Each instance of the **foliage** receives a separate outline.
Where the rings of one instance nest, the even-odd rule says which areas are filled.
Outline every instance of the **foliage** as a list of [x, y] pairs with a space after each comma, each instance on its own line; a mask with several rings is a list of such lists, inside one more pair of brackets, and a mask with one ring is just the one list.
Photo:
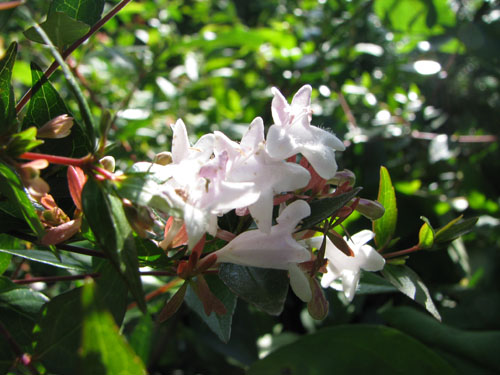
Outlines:
[[[335, 367], [337, 373], [498, 373], [500, 366], [495, 350], [500, 328], [496, 314], [500, 307], [498, 288], [499, 163], [495, 119], [500, 116], [498, 31], [500, 9], [491, 1], [396, 0], [192, 1], [169, 0], [128, 1], [38, 0], [0, 3], [0, 275], [0, 372], [12, 374], [83, 374], [200, 373], [324, 373]], [[259, 224], [254, 215], [238, 216], [234, 210], [218, 215], [216, 235], [204, 235], [193, 246], [187, 243], [178, 220], [186, 215], [163, 191], [166, 181], [150, 167], [140, 171], [140, 161], [160, 163], [174, 143], [169, 125], [181, 117], [194, 141], [217, 130], [239, 141], [254, 118], [261, 115], [263, 124], [275, 123], [276, 86], [287, 97], [311, 84], [313, 122], [343, 140], [347, 150], [335, 154], [340, 170], [333, 178], [321, 179], [303, 157], [287, 161], [317, 177], [317, 185], [277, 196], [290, 207], [305, 198], [311, 211], [288, 233], [311, 251], [311, 259], [292, 268], [272, 269], [253, 264], [215, 263], [214, 254], [257, 233]], [[317, 278], [336, 265], [327, 262], [332, 247], [358, 260], [350, 235], [370, 226], [374, 230], [374, 252], [386, 262], [380, 273], [358, 266], [359, 286], [353, 302], [341, 282], [322, 290]], [[276, 206], [272, 217], [275, 228], [290, 220]]]

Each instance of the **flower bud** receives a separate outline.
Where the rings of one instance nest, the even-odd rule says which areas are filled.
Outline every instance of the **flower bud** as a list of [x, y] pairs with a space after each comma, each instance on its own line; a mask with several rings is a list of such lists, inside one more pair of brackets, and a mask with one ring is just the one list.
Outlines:
[[359, 202], [356, 208], [356, 210], [364, 216], [371, 220], [376, 220], [380, 218], [384, 215], [385, 211], [384, 207], [378, 202], [366, 199], [360, 198]]
[[37, 134], [37, 138], [52, 138], [54, 139], [63, 138], [69, 135], [74, 122], [72, 117], [71, 117], [66, 114], [58, 116], [47, 122], [43, 126], [38, 129]]
[[106, 171], [113, 172], [115, 171], [115, 161], [114, 157], [110, 156], [106, 156], [101, 159], [100, 158], [100, 162]]
[[157, 154], [154, 161], [156, 164], [165, 165], [171, 164], [173, 159], [172, 158], [172, 153], [170, 152], [164, 151], [166, 152], [161, 152]]
[[341, 171], [337, 171], [334, 177], [328, 180], [329, 185], [330, 184], [339, 186], [347, 182], [349, 183], [349, 186], [354, 186], [355, 182], [356, 182], [356, 178], [355, 174], [351, 171], [346, 169], [346, 170]]

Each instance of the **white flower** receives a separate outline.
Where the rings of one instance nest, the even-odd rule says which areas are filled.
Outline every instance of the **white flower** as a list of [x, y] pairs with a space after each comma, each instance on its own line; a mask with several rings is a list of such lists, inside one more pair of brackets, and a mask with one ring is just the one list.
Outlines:
[[252, 230], [241, 233], [221, 249], [215, 252], [218, 263], [231, 263], [240, 265], [267, 268], [288, 270], [290, 265], [303, 262], [310, 260], [311, 256], [310, 252], [293, 238], [292, 234], [300, 221], [304, 218], [310, 215], [310, 206], [304, 201], [298, 200], [286, 207], [277, 219], [278, 224], [272, 227], [270, 234], [257, 230]]
[[290, 106], [278, 89], [273, 88], [272, 114], [274, 122], [268, 132], [266, 149], [272, 158], [283, 160], [300, 152], [308, 160], [316, 172], [324, 179], [329, 179], [333, 177], [338, 169], [335, 159], [335, 150], [342, 151], [346, 149], [343, 143], [333, 134], [310, 124], [312, 113], [310, 106], [310, 98], [312, 89], [310, 85], [305, 85], [294, 96]]
[[[368, 230], [364, 230], [349, 238], [344, 238], [353, 252], [354, 256], [348, 256], [340, 250], [327, 238], [325, 256], [328, 260], [327, 273], [323, 275], [321, 282], [322, 287], [331, 287], [337, 290], [342, 290], [348, 300], [352, 302], [361, 274], [361, 269], [373, 272], [382, 270], [385, 264], [385, 260], [374, 248], [365, 244], [374, 237], [374, 233]], [[314, 247], [319, 247], [324, 237], [315, 237], [309, 240]]]
[[259, 229], [267, 233], [271, 233], [273, 202], [274, 196], [279, 193], [292, 191], [306, 186], [310, 179], [310, 174], [306, 169], [295, 163], [289, 163], [282, 160], [275, 160], [269, 157], [265, 149], [264, 134], [264, 125], [261, 118], [257, 117], [250, 125], [240, 144], [232, 141], [220, 132], [215, 132], [216, 141], [215, 148], [218, 152], [225, 152], [228, 156], [228, 167], [226, 171], [226, 180], [231, 182], [250, 183], [254, 185], [247, 191], [256, 193], [258, 197], [248, 208]]

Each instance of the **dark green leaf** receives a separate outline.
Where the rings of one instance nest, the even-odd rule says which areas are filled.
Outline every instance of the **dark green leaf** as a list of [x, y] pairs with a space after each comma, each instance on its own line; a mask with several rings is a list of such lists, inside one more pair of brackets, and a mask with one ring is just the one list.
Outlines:
[[372, 272], [362, 272], [359, 287], [355, 294], [369, 294], [390, 293], [395, 292], [398, 290], [389, 282], [384, 278]]
[[[23, 129], [33, 126], [39, 128], [47, 122], [60, 115], [67, 114], [71, 116], [71, 112], [68, 109], [56, 90], [45, 77], [42, 70], [35, 63], [31, 64], [33, 88], [35, 91], [29, 103], [23, 122]], [[93, 149], [92, 143], [93, 135], [86, 133], [79, 123], [75, 121], [69, 136], [61, 139], [46, 139], [43, 145], [39, 147], [40, 152], [57, 155], [77, 157], [84, 156]]]
[[15, 129], [16, 125], [15, 121], [16, 115], [14, 99], [14, 94], [11, 83], [12, 71], [16, 57], [17, 51], [17, 43], [13, 42], [9, 47], [0, 61], [0, 135], [11, 132]]
[[8, 199], [16, 204], [16, 209], [19, 213], [26, 221], [35, 234], [40, 237], [44, 234], [44, 229], [40, 221], [30, 200], [26, 194], [23, 186], [17, 175], [6, 165], [0, 162], [0, 192]]
[[91, 26], [95, 24], [100, 19], [104, 6], [105, 0], [53, 0], [49, 9], [49, 15], [56, 12], [62, 12], [74, 19], [85, 23]]
[[475, 225], [479, 217], [474, 217], [458, 221], [459, 220], [454, 220], [442, 228], [437, 231], [435, 237], [435, 242], [440, 244], [452, 241], [457, 238], [471, 231]]
[[462, 374], [492, 374], [500, 372], [500, 359], [496, 349], [500, 340], [500, 331], [468, 331], [459, 329], [437, 322], [428, 316], [408, 307], [397, 307], [382, 312], [382, 316], [390, 325], [415, 338], [432, 348], [446, 359]]
[[222, 263], [219, 268], [219, 276], [229, 289], [239, 297], [253, 304], [266, 313], [273, 315], [277, 315], [281, 314], [288, 291], [289, 281], [287, 271], [252, 267], [248, 267], [227, 263]]
[[10, 138], [8, 144], [6, 148], [6, 154], [12, 157], [16, 157], [25, 152], [27, 152], [36, 147], [44, 143], [42, 140], [36, 140], [37, 133], [37, 129], [34, 127], [29, 127], [23, 131], [13, 134]]
[[432, 247], [434, 243], [435, 235], [434, 230], [431, 225], [428, 219], [424, 217], [420, 217], [424, 222], [419, 231], [419, 241], [418, 246], [422, 249], [428, 249]]
[[236, 295], [232, 293], [220, 279], [220, 278], [214, 275], [205, 275], [205, 279], [211, 291], [225, 306], [227, 313], [224, 315], [220, 316], [214, 312], [207, 316], [204, 311], [203, 304], [193, 290], [190, 284], [185, 295], [185, 300], [188, 306], [198, 314], [201, 318], [218, 337], [222, 341], [227, 343], [229, 341], [231, 333], [232, 318], [236, 307], [237, 299]]
[[294, 342], [278, 349], [265, 358], [253, 364], [247, 373], [249, 375], [286, 374], [291, 375], [314, 374], [327, 374], [334, 373], [339, 375], [350, 374], [421, 374], [434, 375], [455, 374], [453, 368], [430, 349], [414, 339], [394, 329], [381, 326], [360, 325], [328, 327], [313, 334], [305, 336]]
[[[88, 32], [90, 28], [88, 25], [73, 18], [64, 13], [58, 12], [49, 13], [47, 20], [40, 25], [55, 46], [61, 51], [68, 46], [80, 38]], [[44, 40], [39, 34], [33, 26], [24, 32], [25, 37], [33, 41], [44, 44]]]
[[382, 272], [385, 278], [388, 280], [398, 289], [404, 294], [418, 303], [425, 307], [427, 311], [440, 321], [441, 317], [436, 307], [433, 302], [429, 292], [426, 286], [415, 272], [405, 265], [396, 265], [386, 264]]
[[[9, 235], [4, 234], [0, 234], [0, 249], [12, 248], [16, 248], [18, 245], [18, 239]], [[7, 253], [0, 253], [0, 275], [2, 275], [6, 270], [10, 264], [11, 262], [12, 255]]]
[[380, 169], [380, 179], [378, 196], [377, 201], [384, 207], [385, 211], [384, 215], [379, 219], [375, 220], [373, 223], [373, 230], [375, 234], [375, 242], [379, 250], [387, 246], [395, 232], [397, 220], [397, 210], [395, 193], [388, 170], [383, 165]]
[[17, 256], [34, 261], [65, 269], [70, 269], [82, 272], [87, 272], [91, 270], [88, 264], [74, 257], [67, 255], [63, 254], [59, 254], [59, 259], [50, 251], [30, 249], [26, 250], [20, 249], [6, 249], [0, 248], [0, 252], [5, 254], [9, 254]]
[[333, 215], [355, 197], [356, 197], [363, 188], [359, 187], [347, 192], [334, 197], [317, 200], [310, 203], [311, 211], [311, 215], [306, 218], [301, 222], [300, 226], [300, 230], [310, 228]]
[[153, 347], [153, 338], [155, 331], [155, 326], [152, 320], [150, 315], [145, 314], [139, 317], [139, 321], [135, 327], [130, 337], [130, 345], [135, 352], [141, 359], [143, 363], [148, 364], [149, 360]]
[[112, 263], [123, 278], [142, 311], [146, 311], [146, 308], [139, 271], [139, 266], [133, 233], [124, 212], [122, 203], [120, 199], [108, 193], [105, 185], [97, 182], [91, 177], [86, 183], [83, 189], [82, 196], [82, 204], [84, 213], [88, 223], [102, 249], [108, 256]]
[[78, 352], [82, 360], [82, 374], [94, 375], [97, 374], [109, 375], [122, 374], [147, 374], [146, 370], [139, 357], [135, 354], [119, 331], [118, 327], [115, 323], [112, 316], [108, 311], [101, 308], [99, 302], [96, 292], [96, 285], [92, 282], [88, 282], [83, 286], [82, 301], [84, 315], [83, 318], [82, 337], [81, 346]]

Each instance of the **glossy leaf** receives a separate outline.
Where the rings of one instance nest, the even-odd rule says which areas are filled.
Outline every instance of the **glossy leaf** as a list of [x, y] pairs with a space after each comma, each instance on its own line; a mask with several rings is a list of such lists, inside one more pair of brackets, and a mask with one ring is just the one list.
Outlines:
[[365, 325], [327, 327], [313, 334], [302, 337], [293, 343], [280, 348], [263, 359], [253, 364], [247, 373], [249, 375], [286, 374], [291, 375], [314, 374], [326, 374], [333, 373], [341, 375], [354, 374], [403, 374], [403, 373], [436, 375], [455, 374], [453, 368], [444, 360], [427, 347], [416, 340], [395, 329], [381, 326]]
[[90, 265], [81, 260], [63, 253], [59, 254], [59, 258], [55, 256], [52, 252], [44, 250], [28, 249], [29, 250], [17, 249], [6, 249], [0, 248], [1, 253], [18, 256], [29, 260], [65, 269], [69, 269], [81, 272], [87, 272], [91, 270]]
[[214, 333], [218, 336], [220, 340], [227, 343], [229, 341], [231, 333], [232, 318], [236, 307], [237, 300], [237, 296], [229, 290], [227, 286], [216, 276], [206, 275], [204, 277], [211, 291], [224, 305], [227, 313], [221, 316], [213, 312], [208, 317], [205, 313], [202, 303], [190, 285], [187, 290], [185, 297], [185, 301], [190, 308], [195, 311]]
[[50, 15], [56, 12], [61, 12], [74, 19], [85, 23], [91, 26], [95, 24], [100, 19], [104, 6], [105, 0], [52, 0], [48, 13]]
[[386, 264], [382, 272], [383, 276], [388, 280], [400, 291], [407, 296], [426, 308], [426, 310], [438, 320], [441, 321], [441, 317], [434, 303], [426, 286], [417, 274], [407, 266], [403, 265], [396, 265]]
[[469, 218], [467, 219], [461, 220], [461, 217], [453, 220], [442, 228], [437, 231], [435, 237], [435, 242], [440, 244], [449, 242], [465, 234], [470, 232], [474, 227], [478, 220], [478, 217]]
[[[74, 42], [79, 39], [89, 31], [90, 27], [86, 24], [75, 19], [61, 12], [48, 13], [47, 20], [40, 25], [55, 46], [61, 51]], [[25, 37], [33, 41], [44, 44], [45, 42], [33, 26], [24, 32]]]
[[289, 283], [288, 275], [288, 271], [250, 267], [246, 267], [228, 263], [222, 263], [219, 268], [219, 277], [233, 293], [245, 300], [253, 304], [261, 310], [272, 315], [279, 315], [283, 310], [285, 300], [287, 295]]
[[14, 95], [13, 89], [11, 83], [12, 71], [16, 57], [17, 51], [17, 43], [13, 42], [9, 47], [0, 61], [0, 134], [8, 133], [14, 130], [17, 126], [15, 122], [16, 114], [15, 110]]
[[324, 220], [330, 217], [336, 213], [356, 196], [363, 189], [359, 187], [347, 192], [334, 197], [313, 201], [310, 203], [311, 211], [311, 215], [304, 219], [300, 224], [300, 230], [310, 228]]
[[34, 127], [29, 127], [23, 131], [13, 134], [10, 138], [6, 148], [6, 153], [12, 157], [16, 157], [25, 152], [27, 152], [36, 147], [44, 143], [42, 140], [36, 139], [37, 133], [37, 129]]
[[24, 218], [35, 234], [40, 237], [44, 234], [44, 229], [36, 213], [32, 203], [26, 194], [23, 186], [18, 176], [6, 165], [0, 162], [0, 191], [6, 198], [15, 203], [16, 217]]
[[[33, 86], [36, 90], [29, 103], [23, 122], [23, 128], [27, 128], [33, 126], [39, 128], [47, 122], [60, 115], [67, 114], [71, 116], [71, 113], [59, 95], [57, 91], [45, 77], [42, 70], [35, 64], [31, 63], [32, 82]], [[75, 123], [72, 128], [70, 136], [60, 139], [46, 139], [43, 145], [39, 147], [40, 152], [44, 152], [55, 155], [70, 156], [77, 157], [86, 155], [92, 148], [92, 144], [93, 134], [89, 131], [84, 130], [78, 122], [74, 121]]]
[[500, 341], [500, 331], [472, 331], [459, 329], [436, 321], [428, 316], [408, 307], [396, 307], [381, 312], [382, 317], [392, 326], [413, 337], [433, 349], [444, 358], [448, 360], [451, 365], [456, 368], [458, 373], [467, 374], [491, 374], [500, 372], [500, 358], [493, 348], [497, 348]]
[[435, 235], [434, 230], [431, 225], [428, 219], [424, 217], [420, 217], [424, 222], [419, 231], [419, 239], [418, 246], [422, 249], [428, 249], [432, 247], [434, 243]]
[[82, 374], [94, 375], [95, 374], [111, 375], [120, 374], [147, 374], [146, 370], [139, 357], [135, 354], [126, 341], [124, 337], [120, 335], [119, 328], [115, 323], [111, 314], [106, 310], [101, 308], [96, 293], [96, 285], [92, 282], [87, 282], [83, 288], [82, 296], [83, 314], [82, 337], [81, 346], [78, 351], [81, 358], [81, 364]]
[[115, 268], [119, 272], [142, 311], [146, 311], [146, 309], [140, 276], [138, 268], [139, 266], [133, 233], [124, 213], [122, 202], [116, 197], [108, 193], [105, 184], [98, 183], [93, 179], [89, 179], [83, 188], [82, 197], [82, 204], [84, 213], [89, 224], [101, 248], [108, 256]]
[[385, 211], [384, 215], [380, 219], [373, 221], [373, 230], [375, 234], [375, 242], [379, 250], [387, 246], [393, 237], [395, 231], [397, 220], [397, 210], [395, 193], [388, 170], [383, 165], [380, 169], [380, 179], [378, 196], [377, 201], [384, 207]]

